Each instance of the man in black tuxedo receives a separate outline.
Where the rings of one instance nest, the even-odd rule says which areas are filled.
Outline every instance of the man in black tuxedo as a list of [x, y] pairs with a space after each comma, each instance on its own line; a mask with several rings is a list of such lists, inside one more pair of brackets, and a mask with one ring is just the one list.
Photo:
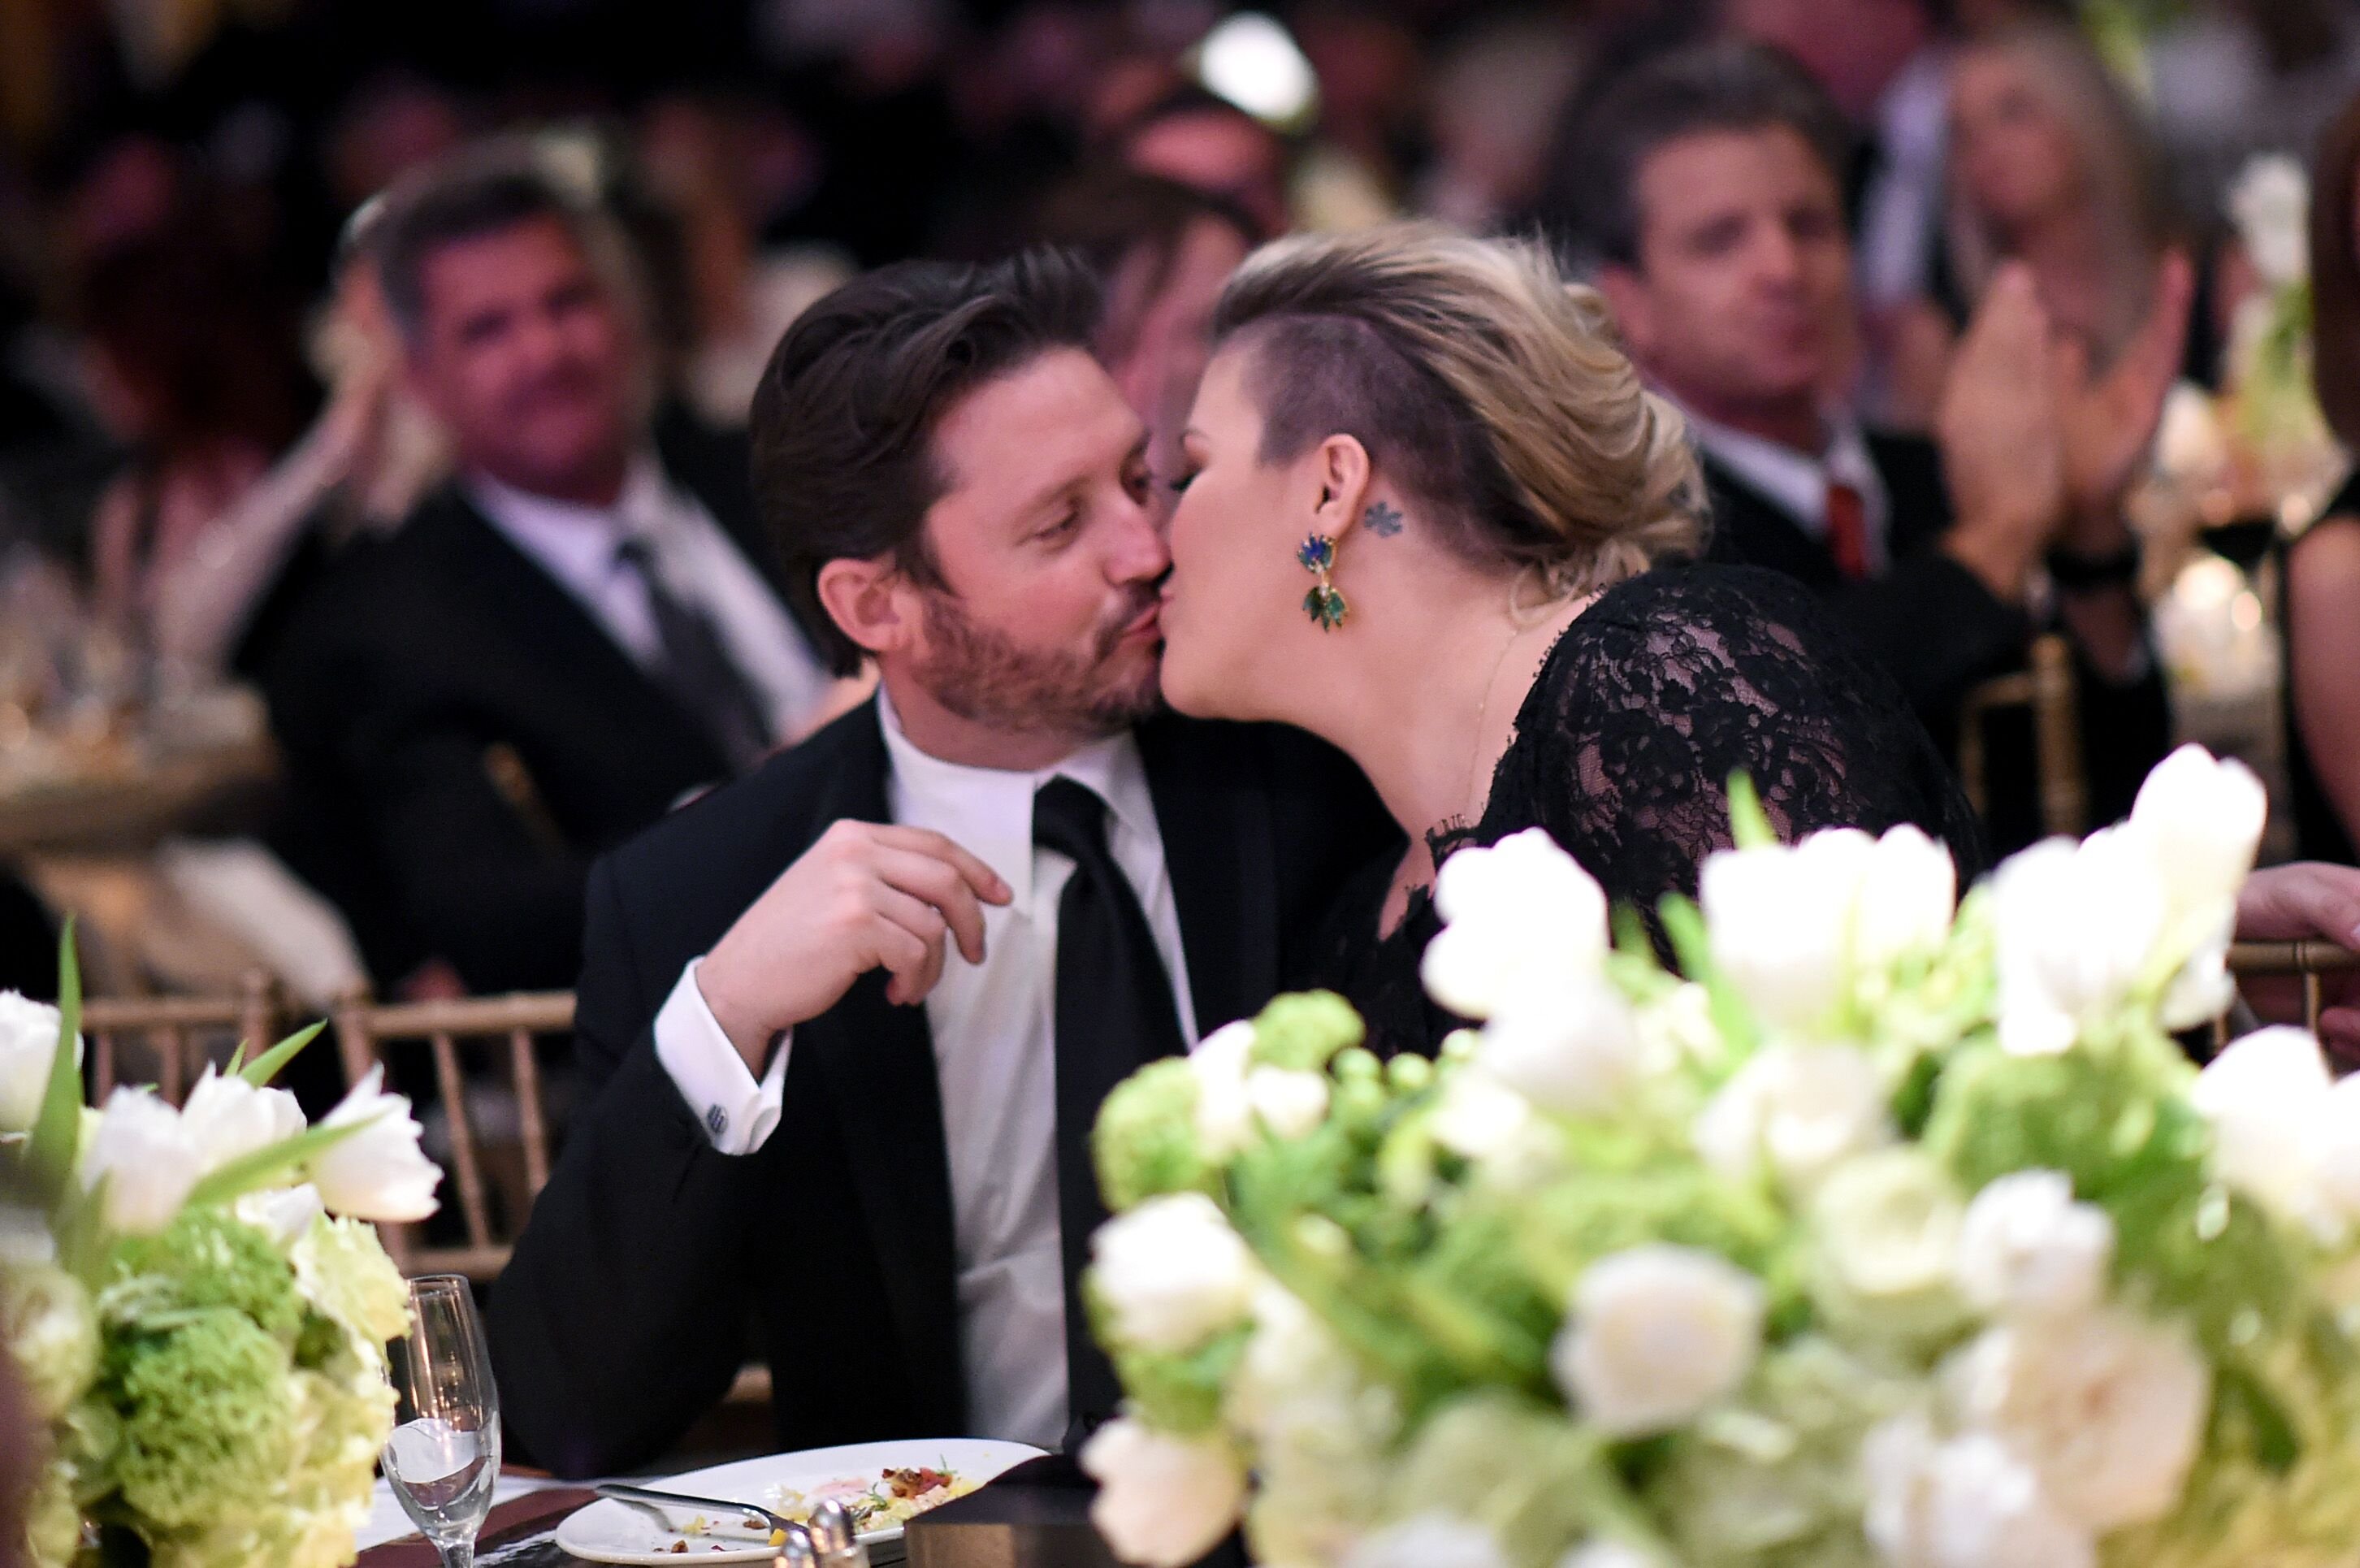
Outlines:
[[[1844, 126], [1819, 90], [1786, 58], [1760, 45], [1723, 42], [1667, 54], [1633, 71], [1600, 100], [1584, 137], [1594, 174], [1584, 227], [1602, 258], [1598, 281], [1642, 370], [1688, 415], [1711, 495], [1716, 557], [1782, 569], [1814, 587], [1897, 677], [1939, 741], [1955, 741], [1961, 699], [1974, 683], [2017, 664], [2033, 632], [2050, 622], [2066, 630], [2078, 658], [2085, 762], [2096, 821], [2120, 815], [2169, 740], [2169, 708], [2134, 587], [2138, 560], [2121, 499], [2149, 441], [2178, 359], [2189, 284], [2184, 263], [2168, 266], [2146, 327], [2101, 377], [2049, 329], [2027, 273], [2004, 269], [1960, 352], [1936, 439], [1868, 431], [1834, 399], [1857, 338], [1851, 254], [1840, 200]], [[2002, 845], [2032, 836], [2029, 760], [2005, 801], [1994, 779], [1992, 828]]]
[[862, 278], [811, 308], [781, 343], [753, 408], [757, 488], [797, 595], [842, 669], [873, 656], [881, 694], [750, 778], [675, 814], [594, 869], [576, 1048], [599, 1082], [494, 1294], [491, 1340], [509, 1430], [536, 1462], [572, 1475], [627, 1467], [658, 1453], [719, 1398], [750, 1352], [770, 1363], [782, 1445], [971, 1431], [1052, 1445], [1112, 1412], [1119, 1392], [1084, 1330], [1074, 1288], [1098, 1208], [1086, 1141], [1099, 1102], [1122, 1075], [1313, 978], [1326, 906], [1355, 869], [1400, 842], [1366, 782], [1341, 756], [1299, 732], [1189, 720], [1158, 711], [1159, 585], [1169, 565], [1141, 424], [1087, 348], [1098, 305], [1076, 262], [1043, 253], [986, 269], [907, 263]]
[[744, 444], [675, 422], [653, 432], [639, 411], [639, 347], [606, 221], [541, 170], [528, 149], [502, 145], [473, 151], [392, 192], [369, 240], [408, 353], [408, 379], [452, 437], [459, 472], [388, 537], [342, 557], [297, 609], [261, 672], [294, 791], [281, 850], [350, 915], [380, 986], [439, 959], [472, 991], [564, 986], [579, 969], [584, 886], [591, 860], [654, 820], [688, 793], [745, 771], [793, 730], [831, 684], [774, 587], [759, 571]]

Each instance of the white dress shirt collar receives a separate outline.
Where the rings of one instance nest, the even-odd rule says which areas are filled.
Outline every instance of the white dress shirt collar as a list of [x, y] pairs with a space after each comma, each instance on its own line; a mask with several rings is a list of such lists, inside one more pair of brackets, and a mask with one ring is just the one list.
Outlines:
[[462, 483], [475, 507], [495, 528], [606, 622], [618, 547], [629, 537], [646, 537], [655, 532], [665, 508], [666, 482], [652, 455], [642, 452], [633, 457], [616, 503], [603, 508], [530, 493], [477, 470], [467, 473]]
[[1859, 421], [1844, 414], [1830, 415], [1826, 422], [1828, 440], [1823, 453], [1813, 455], [1715, 422], [1683, 408], [1697, 445], [1789, 516], [1813, 539], [1823, 539], [1827, 529], [1829, 488], [1835, 484], [1848, 485], [1862, 496], [1867, 524], [1869, 560], [1872, 571], [1882, 571], [1888, 563], [1889, 498]]

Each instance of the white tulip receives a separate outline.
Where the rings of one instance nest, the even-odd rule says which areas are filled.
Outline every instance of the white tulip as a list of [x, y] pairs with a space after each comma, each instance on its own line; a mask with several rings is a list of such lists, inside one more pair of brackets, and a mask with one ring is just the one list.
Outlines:
[[1699, 1152], [1715, 1170], [1736, 1180], [1749, 1177], [1765, 1158], [1774, 1171], [1793, 1189], [1808, 1191], [1841, 1160], [1890, 1142], [1894, 1136], [1885, 1086], [1874, 1060], [1862, 1050], [1844, 1045], [1787, 1046], [1771, 1046], [1748, 1061], [1711, 1100], [1696, 1121], [1692, 1136]]
[[2321, 1196], [2338, 1214], [2360, 1222], [2360, 1075], [2340, 1079], [2324, 1100], [2315, 1135], [2318, 1153]]
[[2250, 769], [2236, 760], [2216, 760], [2200, 745], [2182, 745], [2152, 770], [2139, 790], [2129, 819], [2136, 829], [2152, 839], [2174, 908], [2188, 909], [2233, 903], [2250, 872], [2268, 811], [2266, 789]]
[[1341, 1568], [1509, 1568], [1509, 1561], [1490, 1527], [1460, 1517], [1433, 1511], [1387, 1527], [1362, 1539], [1344, 1559]]
[[2095, 1532], [2153, 1520], [2175, 1508], [2200, 1449], [2210, 1404], [2210, 1368], [2187, 1333], [2178, 1327], [2149, 1321], [2120, 1309], [2103, 1308], [2067, 1320], [2032, 1323], [2004, 1323], [1985, 1331], [1944, 1368], [1944, 1383], [1965, 1421], [1994, 1434], [2038, 1475], [2042, 1491], [2068, 1516]]
[[2310, 206], [2308, 176], [2300, 161], [2286, 154], [2266, 154], [2251, 159], [2241, 170], [2230, 191], [2227, 203], [2250, 261], [2264, 281], [2275, 289], [2299, 283], [2309, 276], [2308, 217]]
[[2074, 1201], [2070, 1177], [2057, 1171], [2027, 1169], [1992, 1180], [1968, 1205], [1959, 1237], [1956, 1273], [1968, 1300], [1986, 1311], [2018, 1317], [2060, 1317], [2095, 1308], [2103, 1294], [2115, 1241], [2114, 1223], [2103, 1209]]
[[284, 1090], [255, 1087], [237, 1075], [220, 1076], [210, 1063], [182, 1105], [181, 1119], [198, 1150], [206, 1173], [253, 1152], [299, 1135], [305, 1129], [305, 1119], [294, 1096]]
[[1111, 1315], [1113, 1333], [1126, 1343], [1150, 1351], [1185, 1352], [1246, 1318], [1258, 1276], [1251, 1253], [1214, 1202], [1201, 1192], [1187, 1192], [1153, 1197], [1102, 1225], [1091, 1238], [1093, 1286]]
[[1864, 870], [1853, 919], [1853, 956], [1856, 963], [1883, 969], [1900, 958], [1937, 950], [1947, 941], [1957, 906], [1957, 871], [1948, 849], [1912, 824], [1901, 824], [1880, 835]]
[[414, 1222], [430, 1216], [437, 1207], [433, 1194], [442, 1173], [419, 1148], [421, 1129], [406, 1097], [381, 1091], [382, 1066], [374, 1067], [321, 1124], [324, 1126], [366, 1125], [312, 1157], [307, 1173], [329, 1212], [353, 1218], [383, 1222]]
[[2098, 831], [2080, 844], [2051, 839], [2004, 861], [1994, 880], [2000, 1003], [1999, 1038], [2004, 1050], [2021, 1055], [2057, 1054], [2071, 1047], [2086, 1023], [2120, 1006], [2147, 968], [2163, 933], [2166, 891], [2147, 837], [2120, 827]]
[[1483, 1019], [1505, 1009], [1530, 989], [1558, 983], [1567, 974], [1594, 971], [1608, 950], [1607, 900], [1595, 880], [1538, 828], [1508, 836], [1493, 846], [1461, 849], [1446, 861], [1436, 876], [1436, 907], [1447, 925], [1426, 948], [1420, 970], [1428, 993], [1438, 1004], [1466, 1017]]
[[2097, 1559], [2093, 1534], [2064, 1515], [2043, 1495], [2035, 1472], [1989, 1434], [1971, 1432], [1943, 1442], [1919, 1414], [1892, 1418], [1871, 1431], [1863, 1445], [1862, 1468], [1868, 1494], [1863, 1523], [1870, 1541], [1887, 1568], [2093, 1568]]
[[124, 1234], [154, 1234], [172, 1221], [202, 1172], [202, 1155], [178, 1111], [145, 1088], [122, 1087], [113, 1091], [86, 1140], [81, 1165], [84, 1188], [95, 1189], [104, 1180], [102, 1215], [108, 1228]]
[[1566, 983], [1527, 992], [1512, 1010], [1497, 1014], [1484, 1028], [1476, 1058], [1484, 1071], [1546, 1111], [1567, 1115], [1597, 1115], [1615, 1108], [1642, 1069], [1644, 1043], [1635, 1017], [1619, 992], [1600, 974], [1569, 976]]
[[257, 1191], [242, 1195], [233, 1206], [233, 1213], [240, 1221], [266, 1233], [282, 1249], [290, 1248], [309, 1231], [313, 1221], [322, 1216], [326, 1211], [317, 1189], [307, 1182], [294, 1187]]
[[1245, 1078], [1244, 1091], [1255, 1117], [1272, 1135], [1284, 1141], [1304, 1137], [1322, 1124], [1329, 1106], [1329, 1089], [1325, 1076], [1316, 1072], [1264, 1066], [1253, 1069]]
[[1091, 1519], [1115, 1556], [1125, 1562], [1157, 1568], [1179, 1568], [1205, 1555], [1229, 1533], [1239, 1519], [1245, 1499], [1246, 1472], [1235, 1453], [1219, 1441], [1179, 1438], [1157, 1431], [1130, 1418], [1118, 1418], [1100, 1428], [1082, 1449], [1078, 1463], [1100, 1486], [1091, 1508]]
[[2352, 1100], [2331, 1101], [2333, 1080], [2316, 1038], [2299, 1028], [2275, 1025], [2234, 1041], [2201, 1071], [2191, 1091], [2191, 1103], [2210, 1122], [2214, 1138], [2210, 1165], [2219, 1179], [2281, 1217], [2316, 1227], [2333, 1228], [2334, 1217], [2322, 1168], [2335, 1140], [2331, 1108], [2337, 1123], [2348, 1119]]
[[1699, 896], [1715, 963], [1763, 1018], [1778, 1028], [1809, 1029], [1841, 999], [1860, 892], [1875, 855], [1875, 841], [1859, 829], [1839, 828], [1811, 834], [1797, 844], [1718, 851], [1707, 857], [1699, 873]]
[[1751, 1371], [1760, 1349], [1765, 1296], [1758, 1279], [1714, 1254], [1675, 1245], [1652, 1244], [1611, 1255], [1586, 1268], [1575, 1285], [1570, 1312], [1550, 1352], [1551, 1373], [1579, 1414], [1613, 1437], [1646, 1435], [1678, 1427], [1736, 1390]]
[[[61, 1018], [58, 1009], [10, 991], [0, 992], [0, 1134], [29, 1131], [38, 1118], [58, 1048]], [[84, 1042], [78, 1036], [74, 1044], [74, 1062], [80, 1068]]]
[[1532, 1124], [1532, 1103], [1480, 1066], [1469, 1064], [1449, 1075], [1428, 1124], [1434, 1139], [1440, 1146], [1467, 1159], [1480, 1160], [1504, 1155], [1516, 1146]]

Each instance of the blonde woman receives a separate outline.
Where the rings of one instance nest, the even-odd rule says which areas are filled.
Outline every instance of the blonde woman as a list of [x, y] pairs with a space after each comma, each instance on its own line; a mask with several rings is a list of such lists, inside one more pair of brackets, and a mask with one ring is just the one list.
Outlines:
[[1726, 781], [1738, 771], [1753, 779], [1780, 831], [1914, 822], [1951, 845], [1968, 876], [1983, 863], [1978, 830], [1954, 784], [1896, 687], [1826, 622], [1805, 589], [1771, 573], [1663, 562], [1695, 553], [1703, 529], [1698, 469], [1677, 412], [1642, 387], [1588, 290], [1568, 286], [1541, 247], [1400, 225], [1346, 236], [1294, 237], [1257, 251], [1228, 287], [1215, 318], [1216, 349], [1181, 442], [1187, 465], [1172, 525], [1163, 685], [1171, 705], [1190, 715], [1290, 722], [1325, 738], [1358, 761], [1412, 842], [1400, 862], [1372, 869], [1348, 910], [1338, 978], [1392, 1046], [1430, 1047], [1443, 1023], [1418, 1001], [1415, 964], [1436, 926], [1426, 888], [1448, 850], [1541, 826], [1587, 866], [1614, 900], [1651, 913], [1665, 894], [1694, 891], [1702, 857], [1729, 842]]

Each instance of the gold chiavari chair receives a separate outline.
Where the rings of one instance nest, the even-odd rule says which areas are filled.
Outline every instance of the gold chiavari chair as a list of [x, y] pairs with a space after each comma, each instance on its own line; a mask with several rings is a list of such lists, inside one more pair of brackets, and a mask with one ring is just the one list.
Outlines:
[[[575, 1000], [568, 992], [383, 1005], [357, 998], [334, 1010], [339, 1051], [348, 1080], [355, 1082], [394, 1052], [422, 1048], [429, 1054], [448, 1130], [448, 1149], [465, 1240], [459, 1245], [429, 1245], [414, 1224], [381, 1225], [388, 1253], [405, 1275], [449, 1271], [488, 1281], [503, 1267], [527, 1210], [548, 1179], [552, 1144], [536, 1048], [537, 1038], [571, 1031]], [[468, 1077], [462, 1068], [461, 1043], [488, 1045], [495, 1058], [505, 1057], [505, 1079], [516, 1102], [516, 1140], [521, 1151], [521, 1202], [500, 1205], [497, 1225], [493, 1184], [486, 1171], [486, 1146], [469, 1108]]]
[[276, 985], [264, 971], [249, 971], [235, 995], [95, 997], [84, 1003], [82, 1028], [90, 1052], [90, 1079], [101, 1102], [122, 1081], [154, 1082], [161, 1098], [178, 1106], [209, 1059], [224, 1062], [242, 1041], [249, 1057], [275, 1043], [281, 1010]]
[[[2302, 990], [2304, 1026], [2316, 1033], [2323, 1003], [2323, 978], [2360, 967], [2360, 955], [2325, 939], [2233, 943], [2228, 958], [2228, 969], [2240, 983], [2254, 979], [2300, 979]], [[2212, 1047], [2216, 1052], [2229, 1043], [2233, 1018], [2225, 1013], [2212, 1024]]]
[[1970, 691], [1961, 708], [1958, 759], [1964, 792], [1976, 814], [1988, 819], [1992, 782], [1989, 775], [1988, 722], [1994, 712], [2022, 707], [2030, 713], [2042, 829], [2049, 835], [2078, 837], [2087, 828], [2087, 789], [2078, 718], [2078, 695], [2070, 649], [2062, 634], [2044, 633], [2030, 643], [2026, 669], [1980, 684]]

